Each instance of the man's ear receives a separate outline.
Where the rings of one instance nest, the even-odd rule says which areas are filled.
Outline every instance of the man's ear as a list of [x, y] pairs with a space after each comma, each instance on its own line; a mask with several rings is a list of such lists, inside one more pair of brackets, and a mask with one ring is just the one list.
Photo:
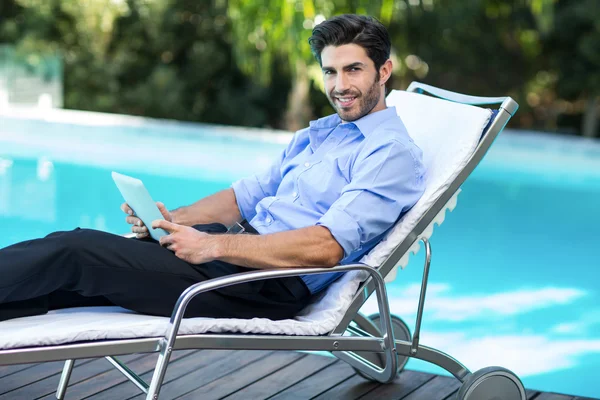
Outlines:
[[389, 79], [391, 75], [393, 67], [392, 62], [389, 58], [380, 68], [379, 73], [380, 71], [380, 85], [384, 86]]

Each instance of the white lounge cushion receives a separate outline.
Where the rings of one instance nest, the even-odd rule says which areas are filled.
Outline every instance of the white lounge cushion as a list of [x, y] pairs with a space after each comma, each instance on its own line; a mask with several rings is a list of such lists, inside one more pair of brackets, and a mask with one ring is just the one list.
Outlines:
[[[422, 216], [450, 184], [464, 167], [475, 149], [492, 113], [488, 110], [449, 102], [422, 95], [400, 91], [392, 91], [388, 97], [388, 106], [395, 106], [409, 133], [424, 154], [424, 162], [427, 169], [426, 191], [419, 201], [372, 251], [360, 261], [376, 268], [388, 257], [391, 252], [414, 228]], [[168, 318], [140, 315], [115, 306], [58, 310], [45, 315], [11, 320], [0, 323], [0, 349], [59, 344], [89, 340], [152, 337], [165, 335], [168, 324]], [[351, 272], [346, 274], [321, 294], [294, 319], [277, 321], [259, 318], [249, 319], [222, 319], [194, 318], [183, 320], [179, 334], [214, 332], [264, 333], [294, 335], [317, 335], [329, 333], [341, 320], [360, 284], [366, 277], [364, 273]]]
[[[135, 338], [164, 336], [168, 328], [168, 318], [143, 315], [117, 307], [82, 307], [52, 311], [44, 315], [8, 320], [0, 323], [0, 349], [7, 349], [34, 346], [52, 345], [91, 340]], [[307, 307], [294, 319], [275, 321], [263, 318], [237, 319], [188, 318], [183, 320], [180, 329], [179, 334], [196, 334], [208, 332], [229, 332], [283, 334], [290, 335], [317, 335], [327, 333], [333, 329], [345, 311], [361, 280], [347, 274], [332, 284], [330, 289], [322, 293], [320, 301], [315, 301]]]
[[[463, 169], [478, 146], [484, 130], [490, 120], [492, 114], [491, 110], [456, 103], [405, 91], [392, 91], [387, 98], [388, 106], [394, 105], [414, 142], [422, 149], [426, 174], [426, 189], [422, 197], [402, 218], [378, 245], [360, 261], [371, 266], [380, 266], [397, 245], [407, 237], [430, 207], [435, 203]], [[404, 268], [408, 262], [408, 251], [399, 264]], [[433, 228], [432, 223], [423, 236], [431, 237]], [[445, 208], [436, 220], [440, 225], [443, 221]], [[413, 252], [418, 251], [418, 243], [414, 243]], [[446, 204], [451, 210], [455, 204]]]

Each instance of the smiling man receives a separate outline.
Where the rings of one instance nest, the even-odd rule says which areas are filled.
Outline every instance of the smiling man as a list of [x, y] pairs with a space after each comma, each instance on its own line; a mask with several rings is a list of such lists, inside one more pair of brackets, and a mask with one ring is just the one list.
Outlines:
[[[309, 43], [322, 69], [326, 94], [337, 114], [311, 122], [309, 127], [296, 133], [287, 147], [268, 169], [260, 173], [235, 182], [231, 187], [180, 209], [168, 211], [162, 203], [157, 203], [165, 219], [152, 222], [154, 227], [170, 232], [157, 243], [148, 237], [148, 230], [125, 203], [122, 208], [138, 239], [129, 239], [99, 231], [78, 229], [50, 234], [45, 238], [17, 244], [0, 250], [0, 320], [43, 313], [51, 309], [76, 306], [116, 304], [142, 313], [169, 316], [178, 297], [189, 285], [209, 279], [260, 268], [327, 267], [355, 262], [371, 249], [404, 213], [414, 205], [424, 191], [422, 153], [412, 141], [393, 107], [387, 108], [385, 102], [385, 85], [391, 75], [390, 42], [386, 29], [375, 18], [341, 14], [315, 26]], [[189, 305], [185, 316], [291, 318], [307, 304], [312, 294], [319, 293], [340, 276], [337, 272], [247, 283], [200, 294]], [[232, 226], [242, 226], [248, 234], [233, 234]]]
[[[320, 43], [316, 37], [312, 42], [317, 56], [322, 64], [322, 68], [327, 96], [330, 102], [343, 122], [353, 122], [371, 113], [386, 110], [385, 99], [385, 90], [382, 90], [391, 73], [392, 68], [391, 61], [387, 59], [380, 65], [376, 67], [376, 61], [370, 58], [365, 48], [358, 44], [353, 43], [336, 46], [328, 45], [319, 52]], [[375, 48], [372, 52], [376, 52]]]

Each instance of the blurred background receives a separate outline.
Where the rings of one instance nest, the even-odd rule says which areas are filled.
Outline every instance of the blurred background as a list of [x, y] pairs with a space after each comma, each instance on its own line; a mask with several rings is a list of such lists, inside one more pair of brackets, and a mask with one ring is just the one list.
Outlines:
[[311, 56], [307, 41], [314, 25], [337, 13], [363, 13], [377, 17], [388, 27], [393, 45], [394, 74], [389, 87], [403, 89], [413, 80], [481, 96], [511, 95], [522, 106], [509, 126], [592, 137], [599, 135], [600, 85], [600, 2], [596, 0], [301, 0], [1, 0], [0, 11], [0, 103], [39, 103], [58, 107], [194, 121], [295, 130], [305, 126], [309, 120], [332, 112], [322, 92], [321, 71]]
[[[458, 205], [432, 237], [433, 260], [420, 342], [451, 354], [472, 370], [498, 364], [518, 373], [527, 388], [600, 398], [600, 256], [598, 249], [600, 214], [600, 0], [6, 0], [0, 0], [0, 247], [77, 226], [122, 234], [128, 229], [118, 205], [123, 201], [109, 174], [114, 170], [142, 179], [155, 199], [173, 209], [230, 186], [231, 182], [267, 167], [289, 142], [293, 132], [314, 119], [333, 113], [323, 93], [321, 71], [306, 43], [314, 25], [338, 13], [365, 13], [380, 19], [391, 33], [394, 69], [389, 89], [404, 89], [414, 80], [474, 96], [512, 96], [521, 107], [462, 188]], [[414, 327], [424, 256], [422, 251], [388, 288], [392, 311]], [[441, 369], [411, 359], [407, 368], [443, 374]], [[378, 311], [372, 301], [361, 309], [367, 315]]]

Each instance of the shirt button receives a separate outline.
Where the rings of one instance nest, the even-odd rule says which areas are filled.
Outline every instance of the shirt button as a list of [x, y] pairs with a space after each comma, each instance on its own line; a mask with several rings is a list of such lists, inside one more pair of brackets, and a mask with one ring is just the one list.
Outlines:
[[310, 163], [309, 162], [305, 162], [304, 165], [305, 167], [309, 167], [310, 165]]
[[271, 223], [272, 221], [273, 220], [269, 217], [268, 216], [265, 220], [266, 223]]
[[293, 192], [292, 195], [294, 197], [295, 197], [299, 194], [297, 192]]

